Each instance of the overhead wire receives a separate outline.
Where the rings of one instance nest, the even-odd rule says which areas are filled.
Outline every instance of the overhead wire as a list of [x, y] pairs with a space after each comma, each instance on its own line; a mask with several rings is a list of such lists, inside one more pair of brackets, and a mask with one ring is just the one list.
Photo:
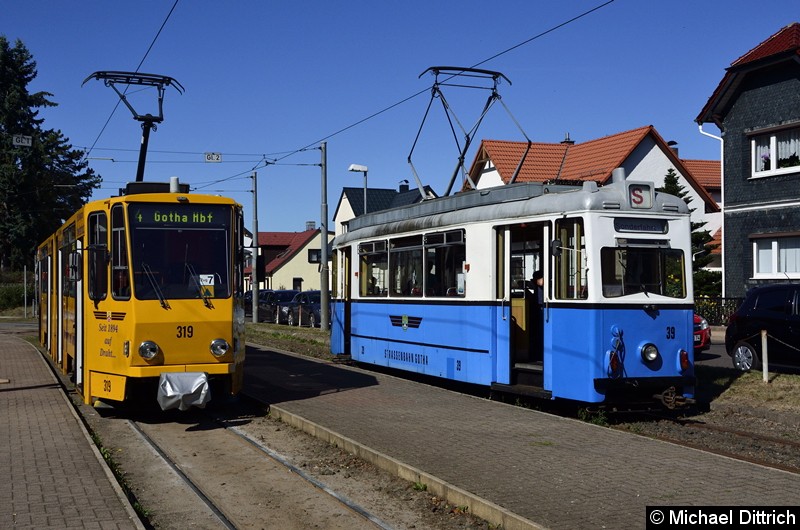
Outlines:
[[[287, 151], [281, 156], [275, 159], [274, 163], [278, 162], [318, 145], [323, 142], [358, 126], [397, 107], [423, 94], [430, 92], [431, 87], [426, 87], [405, 98], [402, 99], [351, 124], [341, 128], [319, 139], [293, 151]], [[510, 52], [580, 19], [614, 2], [616, 0], [609, 0], [605, 2], [579, 14], [544, 31], [472, 65], [470, 68], [475, 68]], [[270, 164], [265, 164], [265, 166], [257, 166], [251, 169], [251, 172]], [[229, 180], [224, 178], [215, 182], [215, 184]], [[454, 75], [447, 77], [444, 82], [456, 76]]]
[[[147, 50], [137, 66], [135, 72], [138, 72], [151, 51], [156, 42], [178, 4], [179, 0], [175, 0], [174, 4], [165, 18], [155, 36], [148, 47]], [[94, 148], [108, 126], [112, 118], [121, 104], [122, 100], [120, 98], [116, 103], [104, 125], [103, 126], [91, 146], [84, 154], [83, 159], [86, 159]], [[127, 94], [129, 88], [127, 85], [122, 95]]]
[[[270, 165], [275, 165], [280, 161], [307, 150], [379, 116], [423, 94], [430, 92], [430, 87], [426, 87], [369, 115], [303, 146], [293, 150], [280, 152], [278, 157], [270, 160], [264, 155], [251, 169], [215, 181], [195, 189], [199, 189], [228, 181]], [[616, 0], [608, 0], [602, 3], [550, 28], [474, 64], [469, 68], [476, 68], [568, 25], [614, 2]], [[173, 5], [136, 69], [136, 73], [140, 69], [177, 6], [179, 0], [175, 0]], [[95, 147], [121, 102], [118, 100], [111, 114], [93, 143], [84, 154], [85, 159], [88, 155]], [[172, 154], [196, 154], [198, 153], [175, 152]], [[295, 165], [320, 165], [318, 164], [291, 164]], [[162, 153], [171, 153], [166, 150]], [[456, 76], [452, 75], [448, 79]]]
[[[294, 151], [289, 152], [278, 160], [286, 158], [336, 136], [380, 115], [421, 95], [430, 92], [431, 87], [427, 87], [419, 91], [370, 115], [304, 146]], [[475, 68], [510, 52], [580, 19], [614, 2], [616, 0], [609, 0], [548, 29], [483, 60], [471, 66], [470, 68]], [[455, 75], [446, 78], [451, 80]]]

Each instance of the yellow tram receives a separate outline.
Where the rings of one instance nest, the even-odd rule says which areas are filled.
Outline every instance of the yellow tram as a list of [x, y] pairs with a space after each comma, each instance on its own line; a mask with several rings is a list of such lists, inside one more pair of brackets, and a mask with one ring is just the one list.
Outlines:
[[97, 399], [121, 402], [138, 398], [138, 389], [154, 389], [162, 409], [206, 405], [214, 389], [214, 400], [237, 394], [242, 386], [245, 353], [244, 314], [241, 299], [243, 280], [243, 226], [241, 206], [229, 198], [188, 193], [188, 187], [174, 179], [172, 183], [130, 182], [121, 196], [87, 203], [38, 247], [36, 257], [40, 307], [40, 341], [57, 368], [70, 375], [87, 405]]

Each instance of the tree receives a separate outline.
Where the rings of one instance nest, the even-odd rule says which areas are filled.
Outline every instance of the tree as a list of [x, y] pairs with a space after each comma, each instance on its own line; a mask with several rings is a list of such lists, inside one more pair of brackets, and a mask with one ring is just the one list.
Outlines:
[[[709, 254], [717, 245], [709, 244], [713, 238], [708, 230], [701, 230], [705, 223], [698, 223], [692, 222], [691, 226], [693, 283], [696, 296], [721, 296], [721, 273], [708, 271], [702, 269], [714, 259]], [[692, 199], [687, 197], [688, 193], [680, 183], [678, 175], [674, 168], [669, 168], [665, 177], [663, 186], [656, 191], [667, 193], [682, 198], [689, 206]], [[690, 208], [690, 212], [695, 211]]]
[[[43, 119], [39, 118], [39, 109], [58, 105], [49, 99], [54, 95], [48, 92], [29, 93], [28, 86], [38, 75], [35, 60], [19, 39], [12, 48], [5, 36], [0, 35], [0, 270], [7, 268], [21, 269], [23, 265], [32, 265], [36, 246], [58, 227], [76, 210], [88, 200], [94, 188], [98, 187], [101, 179], [88, 165], [82, 150], [75, 150], [60, 131], [43, 129]], [[31, 137], [31, 146], [14, 147], [13, 139], [16, 134]]]

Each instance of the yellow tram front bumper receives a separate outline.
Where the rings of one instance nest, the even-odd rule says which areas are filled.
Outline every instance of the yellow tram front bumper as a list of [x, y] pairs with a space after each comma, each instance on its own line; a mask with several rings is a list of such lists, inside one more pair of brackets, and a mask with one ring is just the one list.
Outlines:
[[127, 378], [139, 379], [150, 378], [158, 379], [163, 373], [183, 373], [187, 372], [198, 373], [205, 373], [209, 375], [233, 375], [237, 369], [235, 363], [220, 363], [217, 364], [175, 365], [163, 366], [151, 366], [129, 367], [126, 371], [126, 375], [115, 374], [100, 372], [89, 372], [90, 391], [86, 395], [87, 399], [91, 397], [116, 401], [124, 401], [126, 393]]

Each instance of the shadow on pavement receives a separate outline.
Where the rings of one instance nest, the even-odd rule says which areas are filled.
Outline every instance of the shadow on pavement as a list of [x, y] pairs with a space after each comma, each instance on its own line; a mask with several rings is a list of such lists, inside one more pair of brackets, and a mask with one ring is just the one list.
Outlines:
[[245, 360], [244, 392], [255, 399], [271, 405], [287, 401], [295, 401], [326, 394], [377, 385], [377, 379], [373, 376], [331, 364], [312, 360], [248, 345]]

